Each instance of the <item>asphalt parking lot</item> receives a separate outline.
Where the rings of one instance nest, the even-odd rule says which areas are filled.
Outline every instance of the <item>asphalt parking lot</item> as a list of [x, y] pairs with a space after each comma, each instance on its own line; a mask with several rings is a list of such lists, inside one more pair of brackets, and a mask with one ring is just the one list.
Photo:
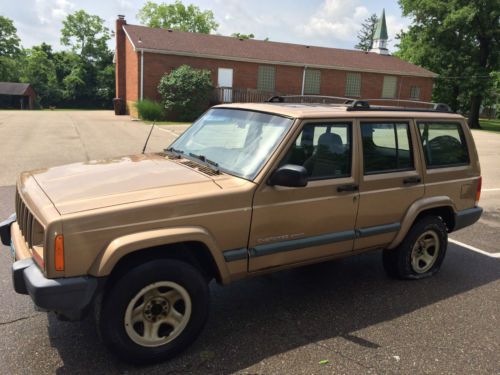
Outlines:
[[[481, 204], [486, 210], [478, 224], [453, 234], [446, 260], [440, 273], [433, 278], [414, 282], [395, 281], [385, 277], [378, 252], [278, 273], [239, 282], [226, 287], [211, 283], [212, 305], [208, 323], [200, 338], [184, 354], [169, 362], [145, 368], [130, 367], [111, 357], [99, 341], [91, 317], [83, 322], [71, 323], [58, 321], [54, 315], [35, 311], [29, 297], [14, 294], [10, 277], [11, 258], [7, 247], [0, 248], [0, 374], [128, 374], [137, 373], [160, 374], [487, 374], [500, 374], [500, 174], [500, 134], [474, 131], [482, 165], [483, 189]], [[126, 117], [115, 117], [110, 111], [0, 112], [0, 220], [13, 212], [15, 180], [20, 171], [91, 159], [96, 159], [141, 152], [150, 127]], [[165, 126], [153, 132], [148, 150], [161, 150], [187, 127], [183, 126]]]

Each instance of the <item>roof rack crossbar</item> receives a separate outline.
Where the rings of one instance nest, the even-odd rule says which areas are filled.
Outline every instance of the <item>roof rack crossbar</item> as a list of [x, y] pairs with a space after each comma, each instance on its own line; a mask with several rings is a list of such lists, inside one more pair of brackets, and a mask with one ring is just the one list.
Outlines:
[[[447, 104], [413, 100], [399, 99], [386, 99], [382, 98], [376, 99], [356, 99], [344, 97], [334, 96], [308, 95], [285, 95], [283, 96], [273, 96], [266, 101], [273, 103], [283, 103], [287, 102], [292, 103], [314, 103], [306, 100], [318, 100], [325, 104], [343, 104], [347, 106], [346, 111], [376, 111], [427, 112], [437, 112], [454, 113]], [[404, 103], [423, 105], [429, 106], [431, 108], [422, 108], [396, 105], [396, 106], [373, 105], [369, 102], [391, 102], [399, 104]], [[326, 103], [326, 100], [335, 100], [342, 101], [342, 103]], [[298, 101], [290, 101], [288, 100], [299, 99]]]
[[313, 95], [279, 95], [277, 96], [273, 96], [266, 101], [271, 102], [280, 102], [282, 103], [287, 101], [287, 99], [307, 99], [328, 100], [335, 100], [342, 101], [342, 104], [349, 104], [355, 100], [355, 99], [344, 97], [335, 96]]

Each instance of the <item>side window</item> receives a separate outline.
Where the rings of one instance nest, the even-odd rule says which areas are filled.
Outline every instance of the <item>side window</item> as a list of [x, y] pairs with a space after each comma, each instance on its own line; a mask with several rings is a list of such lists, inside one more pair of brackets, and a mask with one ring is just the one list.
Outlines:
[[385, 173], [395, 171], [414, 170], [414, 164], [410, 132], [408, 123], [392, 122], [361, 123], [362, 142], [363, 146], [364, 170], [365, 174]]
[[469, 157], [464, 134], [460, 123], [419, 122], [418, 126], [426, 162], [427, 168], [434, 168], [469, 164]]
[[309, 175], [311, 180], [329, 179], [333, 178], [346, 177], [351, 176], [351, 147], [352, 143], [351, 128], [351, 123], [314, 123], [305, 125], [295, 142], [282, 161], [280, 165], [289, 164], [301, 165], [305, 167]]

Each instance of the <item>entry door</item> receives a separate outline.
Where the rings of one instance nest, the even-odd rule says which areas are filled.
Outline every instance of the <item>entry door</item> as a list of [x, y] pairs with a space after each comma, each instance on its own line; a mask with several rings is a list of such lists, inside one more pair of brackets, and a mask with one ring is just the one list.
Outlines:
[[275, 165], [274, 169], [282, 165], [289, 164], [301, 165], [306, 168], [310, 177], [307, 187], [297, 188], [270, 186], [264, 183], [255, 192], [249, 247], [249, 272], [296, 263], [305, 262], [339, 253], [352, 251], [354, 242], [354, 228], [358, 202], [357, 182], [358, 168], [352, 162], [353, 151], [352, 142], [352, 123], [322, 121], [304, 124], [298, 134], [282, 152], [283, 156]]
[[233, 69], [225, 68], [218, 68], [218, 86], [222, 91], [222, 100], [224, 103], [228, 103], [232, 102], [232, 98], [233, 76]]
[[386, 120], [376, 119], [372, 120], [361, 120], [359, 126], [359, 135], [362, 147], [362, 166], [360, 184], [360, 195], [359, 210], [356, 225], [357, 237], [355, 243], [355, 249], [361, 249], [388, 245], [395, 237], [400, 228], [401, 222], [411, 204], [424, 195], [424, 186], [422, 176], [422, 170], [419, 153], [417, 134], [412, 120], [406, 119], [397, 120], [391, 119]]

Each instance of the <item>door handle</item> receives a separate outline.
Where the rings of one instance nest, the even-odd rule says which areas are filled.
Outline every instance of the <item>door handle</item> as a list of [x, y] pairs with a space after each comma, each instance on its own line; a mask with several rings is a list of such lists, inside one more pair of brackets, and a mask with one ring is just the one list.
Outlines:
[[352, 184], [348, 184], [346, 185], [339, 185], [337, 188], [337, 192], [351, 192], [358, 191], [359, 187], [358, 185]]
[[418, 176], [414, 176], [416, 177], [409, 177], [404, 179], [403, 182], [405, 184], [416, 184], [421, 182], [421, 178]]

